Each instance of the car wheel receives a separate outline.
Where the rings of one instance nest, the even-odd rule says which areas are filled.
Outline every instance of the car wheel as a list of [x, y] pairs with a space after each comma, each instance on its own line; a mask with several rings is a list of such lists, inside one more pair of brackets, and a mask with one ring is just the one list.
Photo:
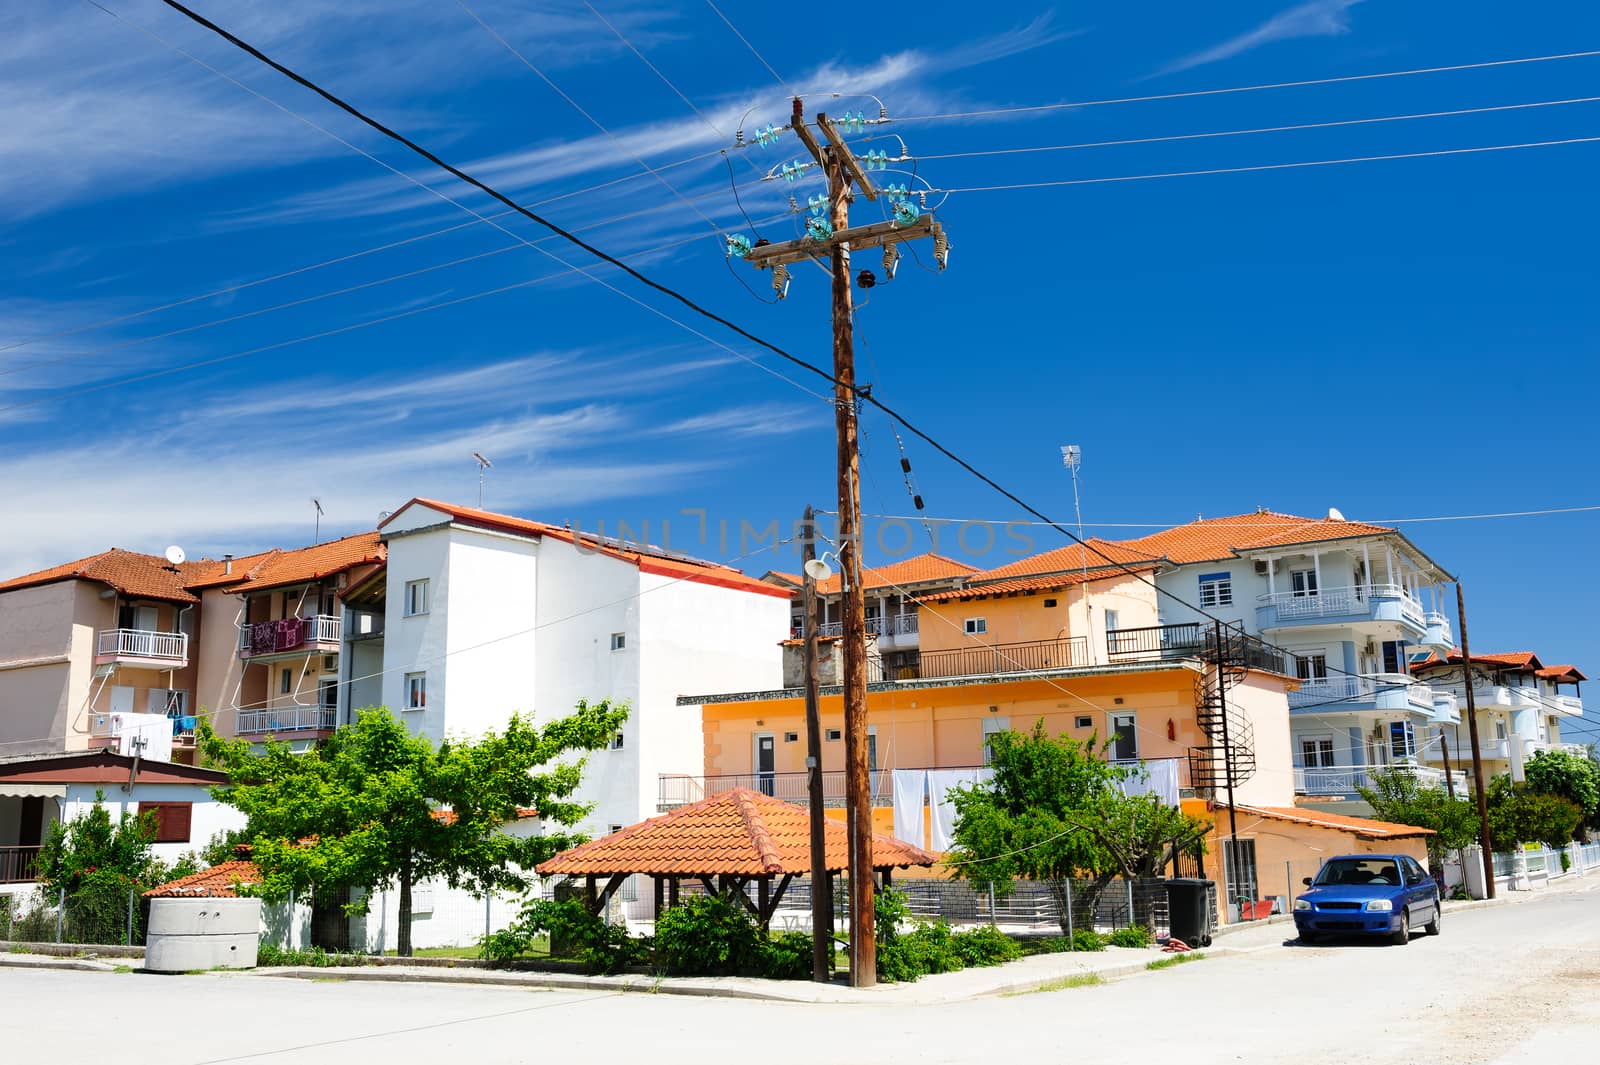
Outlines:
[[1308, 931], [1301, 931], [1298, 936], [1299, 942], [1303, 945], [1312, 945], [1316, 943], [1318, 938], [1315, 933]]
[[1393, 933], [1393, 943], [1396, 945], [1405, 945], [1409, 943], [1410, 936], [1409, 919], [1408, 911], [1402, 911], [1399, 929]]
[[1434, 904], [1433, 918], [1424, 927], [1426, 932], [1430, 935], [1435, 936], [1439, 935], [1441, 931], [1442, 907], [1441, 901], [1436, 897]]

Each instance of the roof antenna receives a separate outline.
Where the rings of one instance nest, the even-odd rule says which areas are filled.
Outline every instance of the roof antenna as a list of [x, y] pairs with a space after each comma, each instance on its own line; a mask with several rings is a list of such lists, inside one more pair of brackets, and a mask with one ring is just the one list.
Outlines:
[[311, 501], [315, 509], [314, 534], [314, 545], [320, 544], [320, 519], [323, 515], [324, 511], [319, 498], [313, 496]]
[[487, 469], [492, 467], [492, 462], [479, 451], [473, 451], [472, 456], [479, 465], [479, 480], [478, 509], [483, 509], [484, 481], [484, 474]]

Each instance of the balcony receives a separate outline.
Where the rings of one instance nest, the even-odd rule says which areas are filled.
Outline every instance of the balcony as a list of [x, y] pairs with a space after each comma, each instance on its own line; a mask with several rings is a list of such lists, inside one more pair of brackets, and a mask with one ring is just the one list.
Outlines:
[[998, 644], [955, 648], [946, 650], [923, 651], [919, 657], [918, 674], [922, 678], [981, 676], [1019, 672], [1085, 667], [1091, 664], [1086, 637], [1075, 637], [1066, 639]]
[[1526, 745], [1526, 752], [1528, 756], [1538, 753], [1560, 752], [1569, 753], [1581, 757], [1586, 757], [1588, 752], [1587, 746], [1583, 744], [1558, 742], [1538, 741], [1528, 741]]
[[101, 631], [98, 635], [95, 664], [110, 664], [161, 669], [180, 669], [188, 667], [188, 634], [119, 628]]
[[1287, 660], [1283, 652], [1247, 634], [1239, 626], [1192, 622], [1137, 628], [1112, 630], [1106, 633], [1107, 656], [1115, 664], [1132, 661], [1178, 660], [1196, 658], [1209, 662], [1224, 661], [1227, 665], [1284, 674], [1288, 672]]
[[[1355, 795], [1357, 787], [1373, 787], [1375, 773], [1399, 770], [1411, 773], [1422, 786], [1445, 788], [1445, 775], [1443, 770], [1409, 763], [1396, 763], [1387, 765], [1373, 765], [1310, 767], [1297, 766], [1293, 768], [1295, 794], [1316, 796], [1342, 796]], [[1466, 795], [1466, 773], [1458, 770], [1451, 773], [1455, 790], [1458, 795]]]
[[1459, 701], [1454, 693], [1432, 688], [1432, 712], [1431, 721], [1440, 724], [1460, 724]]
[[341, 619], [335, 616], [317, 615], [272, 620], [241, 626], [239, 640], [239, 656], [244, 659], [261, 658], [284, 654], [324, 652], [331, 653], [338, 651], [341, 638]]
[[[1513, 704], [1512, 689], [1508, 686], [1479, 683], [1472, 686], [1472, 695], [1475, 708], [1479, 710], [1497, 708], [1510, 708]], [[1462, 710], [1466, 707], [1467, 692], [1465, 684], [1459, 681], [1453, 682], [1435, 682], [1431, 685], [1435, 691], [1445, 692], [1454, 696]]]
[[0, 846], [0, 884], [30, 883], [37, 880], [37, 865], [41, 848], [38, 844], [31, 846]]
[[1560, 713], [1571, 716], [1581, 716], [1583, 712], [1581, 696], [1571, 695], [1552, 695], [1546, 701], [1556, 707]]
[[1443, 654], [1448, 654], [1454, 647], [1453, 634], [1450, 619], [1445, 613], [1430, 611], [1424, 614], [1425, 632], [1419, 641], [1421, 645], [1432, 648]]
[[318, 731], [332, 731], [335, 727], [336, 710], [332, 707], [300, 706], [291, 706], [274, 709], [240, 711], [237, 732], [238, 736]]
[[1289, 692], [1287, 698], [1291, 710], [1327, 712], [1376, 710], [1381, 711], [1410, 711], [1432, 715], [1435, 711], [1435, 692], [1426, 685], [1414, 682], [1406, 674], [1374, 674], [1359, 676], [1339, 676], [1302, 680], [1300, 690]]
[[[89, 733], [92, 738], [116, 741], [123, 735], [123, 715], [119, 713], [95, 713], [91, 718]], [[169, 712], [165, 714], [171, 723], [174, 745], [180, 747], [193, 746], [196, 736], [197, 718], [183, 713]]]
[[[886, 617], [869, 617], [865, 619], [865, 631], [870, 635], [882, 637], [913, 636], [918, 634], [918, 615], [894, 615]], [[837, 637], [843, 634], [843, 622], [826, 622], [818, 625], [818, 637]], [[803, 638], [803, 628], [796, 627], [793, 631], [793, 638]]]
[[[700, 777], [680, 774], [661, 774], [658, 779], [658, 810], [664, 811], [737, 789], [749, 789], [798, 805], [807, 805], [809, 773], [802, 771], [744, 774], [725, 774]], [[845, 805], [845, 772], [823, 771], [823, 794], [825, 807], [840, 808]], [[873, 805], [892, 803], [892, 772], [888, 770], [869, 770], [869, 781]]]
[[1341, 588], [1328, 588], [1309, 593], [1277, 592], [1258, 597], [1257, 624], [1261, 631], [1308, 625], [1344, 624], [1371, 621], [1404, 622], [1420, 637], [1427, 631], [1427, 615], [1419, 601], [1400, 585], [1386, 584], [1367, 584]]

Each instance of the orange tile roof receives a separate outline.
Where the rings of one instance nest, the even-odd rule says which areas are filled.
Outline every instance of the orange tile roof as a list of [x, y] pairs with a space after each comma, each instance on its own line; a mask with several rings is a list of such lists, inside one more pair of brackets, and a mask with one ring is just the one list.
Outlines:
[[[1533, 651], [1521, 651], [1506, 653], [1473, 653], [1472, 658], [1474, 665], [1489, 668], [1523, 670], [1539, 672], [1545, 668]], [[1428, 658], [1412, 663], [1412, 672], [1449, 665], [1459, 666], [1463, 659], [1459, 650], [1455, 649], [1445, 658], [1431, 652]]]
[[186, 587], [186, 572], [191, 563], [176, 567], [162, 557], [113, 548], [102, 553], [8, 580], [0, 584], [0, 592], [73, 579], [91, 580], [108, 585], [130, 598], [146, 598], [172, 602], [191, 603], [199, 600]]
[[972, 582], [1059, 573], [1153, 561], [1159, 559], [1161, 555], [1130, 548], [1125, 544], [1090, 537], [1083, 547], [1075, 543], [1021, 559], [974, 576]]
[[[261, 562], [253, 566], [242, 581], [244, 587], [240, 590], [264, 589], [309, 582], [365, 564], [380, 562], [386, 558], [386, 548], [376, 531], [369, 531], [303, 548], [269, 552]], [[241, 572], [236, 560], [235, 576]]]
[[185, 565], [191, 572], [186, 575], [187, 586], [191, 591], [195, 591], [238, 583], [248, 579], [270, 560], [280, 553], [280, 549], [276, 548], [233, 559], [230, 566], [227, 560], [203, 560]]
[[[933, 603], [976, 599], [992, 596], [1012, 595], [1055, 590], [1098, 581], [1127, 579], [1132, 575], [1120, 568], [1102, 568], [1031, 577], [1021, 577], [1007, 580], [975, 582], [963, 588], [918, 596], [918, 603]], [[1135, 573], [1149, 574], [1158, 568], [1151, 564], [1129, 566]]]
[[[458, 817], [453, 810], [436, 810], [431, 814], [434, 819], [446, 825], [453, 825]], [[538, 811], [531, 807], [517, 807], [516, 818], [520, 820], [529, 819], [538, 817]]]
[[[1433, 830], [1395, 823], [1298, 808], [1258, 807], [1242, 805], [1235, 807], [1239, 813], [1349, 832], [1360, 838], [1374, 840], [1412, 838], [1435, 834]], [[1223, 810], [1227, 808], [1225, 804], [1218, 804], [1216, 809]]]
[[[737, 789], [693, 803], [558, 854], [536, 868], [541, 875], [613, 875], [621, 872], [666, 875], [725, 875], [806, 874], [810, 871], [809, 818], [807, 809], [749, 789]], [[939, 856], [885, 835], [873, 835], [873, 860], [875, 867], [933, 866]], [[848, 838], [845, 824], [828, 818], [825, 827], [825, 857], [828, 870], [838, 871], [847, 865]]]
[[236, 886], [257, 884], [261, 882], [260, 870], [253, 861], [236, 859], [223, 862], [210, 868], [157, 886], [144, 892], [144, 897], [186, 897], [229, 898], [237, 896]]
[[803, 585], [803, 576], [799, 574], [794, 574], [773, 570], [763, 573], [760, 579], [766, 582], [798, 589]]
[[[632, 562], [643, 572], [788, 599], [789, 591], [746, 575], [736, 569], [716, 563], [682, 557], [647, 545], [595, 542], [592, 536], [584, 535], [583, 548]], [[570, 528], [424, 498], [417, 496], [403, 505], [379, 525], [379, 534], [385, 525], [414, 503], [443, 512], [459, 523], [514, 532], [536, 537], [547, 536], [567, 543], [578, 544], [578, 534]]]
[[[977, 572], [977, 568], [932, 552], [928, 552], [882, 566], [863, 566], [863, 589], [909, 587], [921, 583], [951, 580], [966, 577]], [[835, 572], [830, 578], [817, 583], [818, 593], [823, 595], [838, 594], [842, 592], [842, 574]]]
[[1313, 519], [1268, 511], [1208, 519], [1202, 519], [1145, 536], [1118, 542], [1122, 547], [1164, 557], [1179, 564], [1228, 559], [1245, 550], [1394, 533], [1395, 529], [1365, 523], [1328, 519]]
[[1559, 664], [1537, 669], [1536, 673], [1539, 677], [1558, 681], [1579, 682], [1589, 679], [1572, 664]]

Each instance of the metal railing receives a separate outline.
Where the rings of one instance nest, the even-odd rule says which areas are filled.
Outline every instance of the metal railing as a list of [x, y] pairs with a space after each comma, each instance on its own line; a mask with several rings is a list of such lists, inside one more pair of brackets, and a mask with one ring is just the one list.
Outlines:
[[333, 707], [291, 706], [273, 709], [240, 711], [237, 731], [239, 735], [321, 730], [332, 730], [335, 726], [336, 711]]
[[[714, 775], [701, 777], [677, 774], [662, 774], [658, 779], [658, 809], [665, 810], [737, 789], [749, 789], [798, 805], [807, 804], [809, 773], [803, 771]], [[824, 804], [833, 807], [843, 807], [845, 799], [845, 773], [841, 770], [823, 772]], [[874, 803], [890, 801], [892, 793], [892, 770], [869, 770], [871, 796]]]
[[180, 664], [187, 662], [188, 634], [117, 628], [99, 632], [97, 655], [102, 656], [132, 657], [170, 661]]
[[1086, 637], [1072, 637], [1066, 639], [1007, 643], [936, 650], [923, 650], [919, 656], [918, 673], [921, 678], [970, 676], [1080, 667], [1091, 665]]
[[[276, 619], [240, 626], [239, 653], [241, 657], [252, 657], [297, 650], [308, 645], [336, 645], [341, 641], [341, 618], [331, 615], [315, 615], [298, 618]], [[293, 638], [291, 629], [286, 623], [301, 622], [298, 638]]]
[[1550, 697], [1563, 713], [1570, 715], [1582, 715], [1583, 711], [1581, 696], [1563, 695], [1558, 694]]
[[1435, 694], [1432, 689], [1401, 674], [1380, 674], [1357, 676], [1340, 676], [1302, 680], [1299, 690], [1287, 693], [1288, 705], [1293, 708], [1315, 705], [1328, 705], [1331, 710], [1337, 710], [1339, 702], [1375, 701], [1380, 694], [1403, 693], [1406, 702], [1413, 707], [1428, 712], [1433, 712]]
[[0, 846], [0, 883], [28, 883], [37, 880], [37, 866], [39, 854], [41, 849], [40, 845], [24, 846]]
[[[1293, 770], [1295, 793], [1305, 795], [1353, 795], [1357, 787], [1373, 787], [1376, 773], [1402, 771], [1411, 774], [1424, 786], [1444, 788], [1445, 778], [1443, 769], [1404, 763], [1396, 763], [1385, 765], [1368, 765], [1313, 767], [1296, 766]], [[1458, 794], [1464, 794], [1466, 787], [1466, 773], [1452, 770], [1452, 781]]]
[[1309, 592], [1288, 591], [1268, 593], [1257, 596], [1260, 604], [1274, 607], [1278, 621], [1367, 613], [1372, 599], [1396, 599], [1400, 601], [1402, 614], [1420, 627], [1427, 627], [1427, 615], [1422, 606], [1403, 586], [1394, 584], [1365, 584], [1346, 587], [1322, 588]]
[[1136, 628], [1110, 630], [1106, 635], [1107, 654], [1110, 659], [1155, 660], [1195, 658], [1232, 667], [1257, 669], [1284, 674], [1288, 671], [1287, 657], [1283, 651], [1247, 633], [1238, 625], [1189, 622]]

